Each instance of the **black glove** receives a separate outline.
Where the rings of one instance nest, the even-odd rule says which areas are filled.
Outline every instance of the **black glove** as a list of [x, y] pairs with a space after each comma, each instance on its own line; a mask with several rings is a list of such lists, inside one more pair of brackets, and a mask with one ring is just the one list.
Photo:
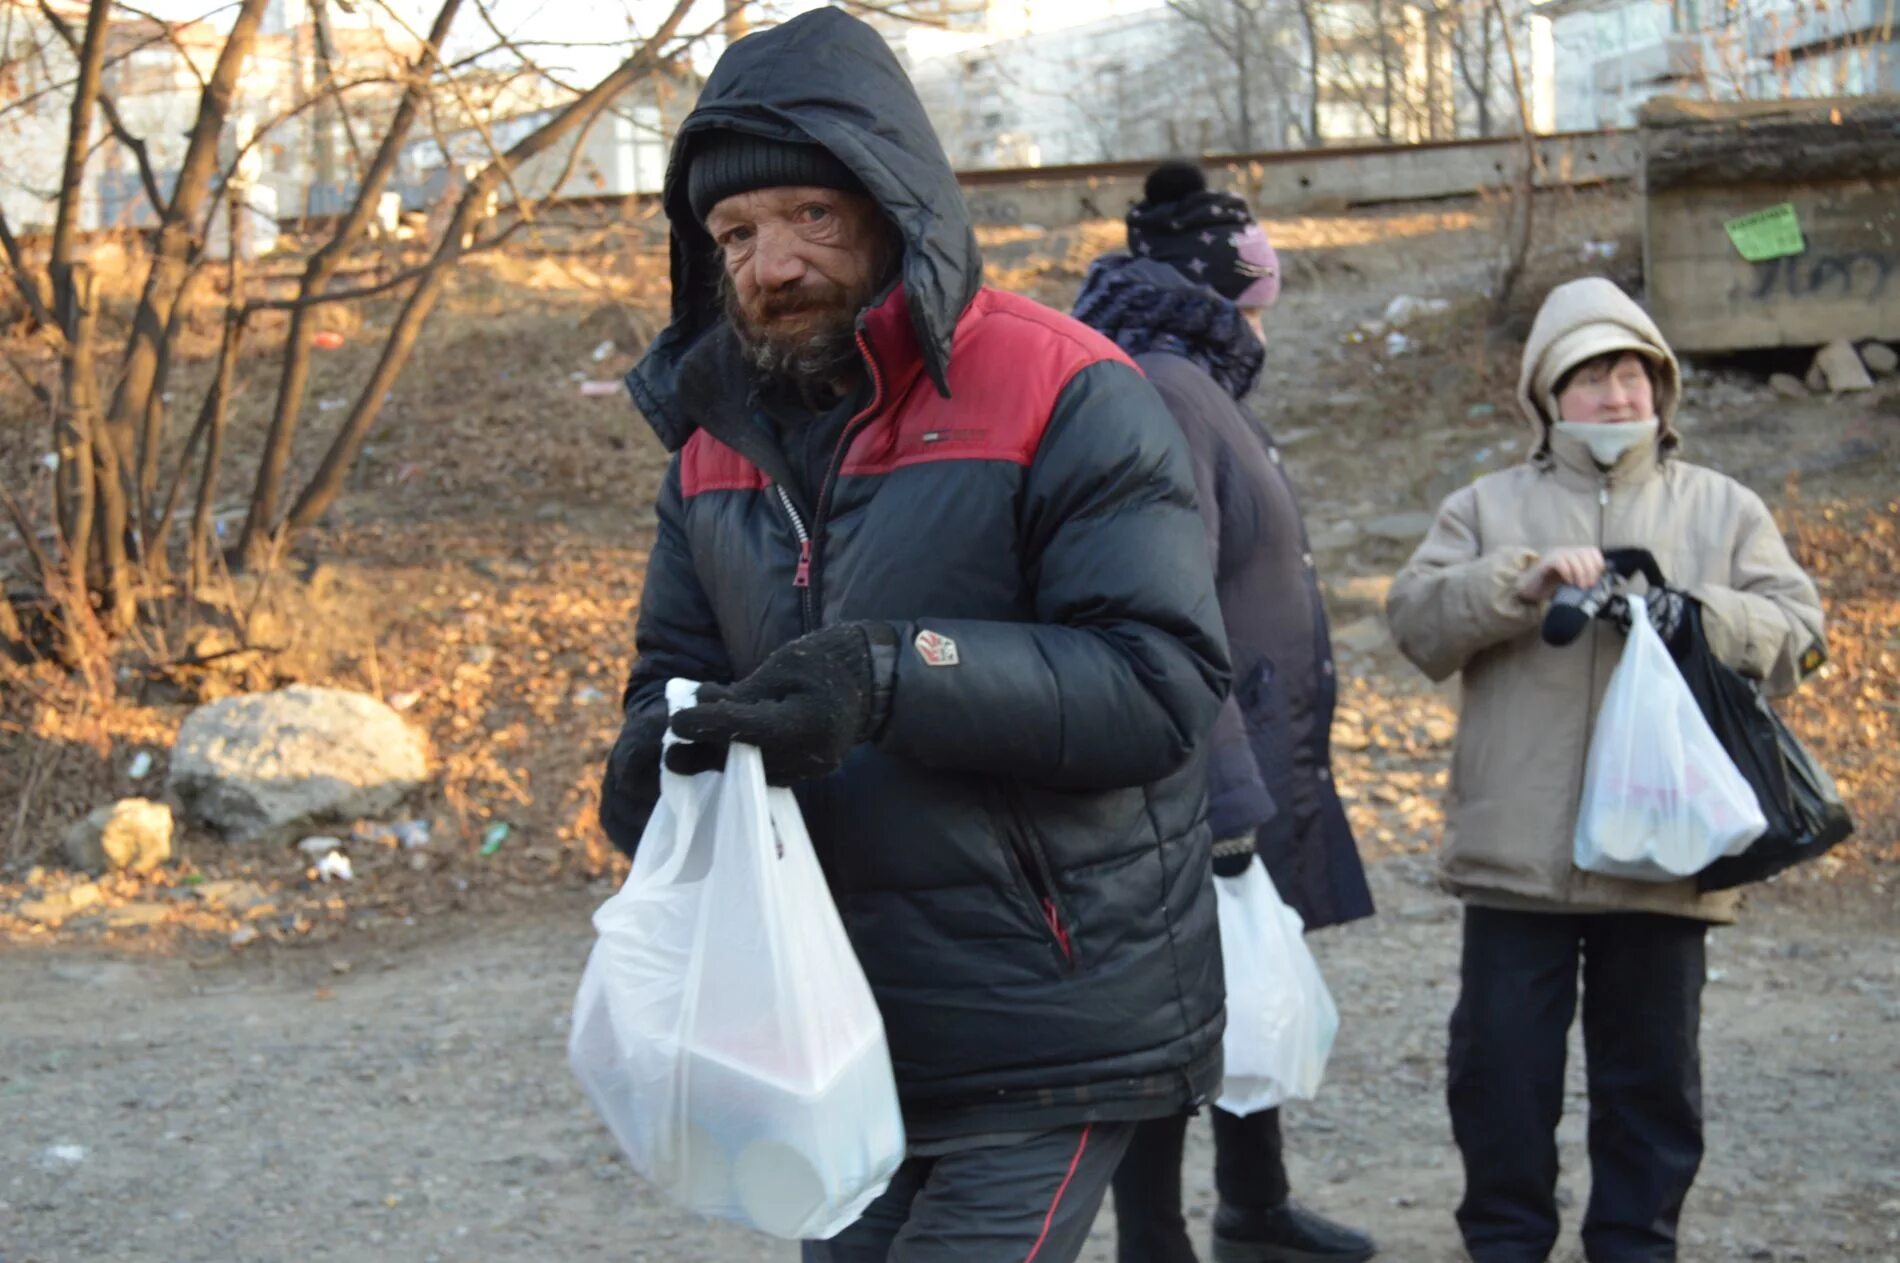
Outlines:
[[610, 753], [602, 787], [599, 812], [601, 824], [612, 842], [627, 855], [633, 855], [658, 792], [658, 776], [663, 739], [668, 723], [664, 705], [627, 717]]
[[873, 646], [883, 647], [894, 657], [896, 634], [886, 623], [846, 623], [809, 633], [775, 651], [750, 675], [733, 686], [702, 685], [697, 704], [673, 717], [673, 732], [691, 745], [675, 745], [667, 756], [667, 768], [681, 772], [705, 770], [708, 759], [723, 767], [725, 747], [735, 741], [761, 749], [768, 783], [782, 786], [836, 772], [853, 746], [876, 735], [888, 713], [888, 698], [879, 694]]
[[[1688, 596], [1679, 590], [1665, 586], [1643, 593], [1647, 619], [1666, 647], [1678, 656], [1686, 646], [1683, 642], [1688, 630], [1685, 612]], [[1630, 627], [1630, 614], [1628, 600], [1620, 595], [1611, 599], [1608, 612], [1613, 621], [1627, 633]]]
[[[657, 773], [670, 717], [663, 702], [627, 719], [611, 753], [609, 763], [610, 785], [616, 782], [629, 786], [647, 785]], [[667, 769], [685, 775], [724, 769], [725, 747], [721, 745], [695, 746], [675, 745], [666, 760]], [[719, 685], [703, 685], [702, 695]]]
[[[626, 718], [610, 754], [602, 790], [601, 819], [611, 838], [630, 854], [658, 791], [657, 781], [670, 715], [663, 701]], [[684, 775], [723, 770], [727, 748], [722, 744], [675, 744], [665, 761], [669, 770]]]
[[1212, 856], [1213, 871], [1216, 877], [1232, 878], [1241, 876], [1245, 873], [1255, 854], [1255, 840], [1251, 834], [1215, 840]]
[[623, 720], [623, 727], [610, 756], [610, 769], [616, 778], [630, 783], [640, 780], [658, 768], [663, 740], [667, 727], [668, 716], [663, 706], [648, 708]]

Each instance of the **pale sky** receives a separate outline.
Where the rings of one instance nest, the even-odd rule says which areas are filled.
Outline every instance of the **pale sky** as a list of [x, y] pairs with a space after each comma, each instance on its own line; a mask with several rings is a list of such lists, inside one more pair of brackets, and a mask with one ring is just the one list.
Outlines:
[[[579, 80], [592, 80], [609, 71], [626, 53], [631, 37], [653, 30], [671, 10], [670, 0], [487, 0], [488, 11], [511, 39], [537, 44], [529, 51], [550, 67], [561, 66]], [[999, 0], [999, 8], [1015, 9], [1016, 33], [1061, 28], [1160, 4], [1163, 0]], [[465, 0], [450, 53], [473, 51], [494, 42], [473, 0]], [[150, 11], [175, 19], [195, 18], [218, 8], [220, 25], [230, 22], [229, 0], [149, 0]], [[347, 0], [360, 11], [387, 4], [418, 32], [425, 31], [434, 11], [425, 0]], [[681, 28], [687, 33], [715, 29], [724, 10], [723, 0], [700, 0]], [[784, 17], [821, 5], [822, 0], [770, 0], [770, 9]], [[703, 43], [699, 58], [708, 68], [723, 46], [716, 37]], [[294, 21], [307, 0], [275, 0]], [[599, 44], [595, 47], [554, 48], [551, 44]], [[339, 23], [350, 20], [333, 8]]]
[[[653, 29], [672, 9], [667, 0], [493, 0], [491, 10], [512, 36], [546, 40], [625, 39], [630, 15], [643, 31]], [[1000, 0], [998, 8], [1015, 10], [1016, 33], [1057, 29], [1104, 18], [1113, 14], [1154, 7], [1164, 0]], [[716, 25], [724, 9], [721, 0], [703, 0], [682, 25], [685, 31], [701, 31]], [[823, 0], [769, 0], [769, 7], [777, 16], [786, 17], [821, 5]], [[722, 46], [716, 38], [704, 44], [701, 59], [708, 68]], [[602, 74], [614, 63], [610, 53], [585, 59], [584, 64], [598, 65]], [[478, 21], [461, 24], [470, 32], [482, 33]], [[410, 0], [389, 0], [393, 3], [414, 3]]]

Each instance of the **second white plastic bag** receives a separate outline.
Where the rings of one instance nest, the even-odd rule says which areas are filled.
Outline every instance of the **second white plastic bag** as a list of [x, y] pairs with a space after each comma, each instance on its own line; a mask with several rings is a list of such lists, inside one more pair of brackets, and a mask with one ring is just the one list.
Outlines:
[[1215, 877], [1220, 935], [1227, 986], [1227, 1020], [1223, 1046], [1225, 1075], [1216, 1106], [1241, 1117], [1271, 1108], [1291, 1099], [1311, 1099], [1318, 1090], [1338, 1027], [1338, 1011], [1304, 937], [1304, 922], [1281, 898], [1257, 854], [1240, 877]]
[[1574, 862], [1579, 869], [1631, 879], [1664, 882], [1691, 876], [1726, 854], [1740, 854], [1768, 827], [1756, 796], [1709, 725], [1666, 647], [1648, 621], [1641, 596], [1631, 596], [1630, 632], [1600, 708], [1588, 755], [1574, 843]]
[[[734, 744], [723, 772], [688, 777], [662, 771], [662, 793], [624, 885], [593, 917], [598, 933], [577, 997], [569, 1045], [570, 1065], [636, 1170], [680, 1206], [790, 1239], [829, 1237], [852, 1223], [884, 1188], [904, 1156], [905, 1138], [881, 1016], [846, 935], [791, 792], [767, 787], [758, 750]], [[673, 681], [667, 693], [674, 710], [690, 702], [694, 685]]]

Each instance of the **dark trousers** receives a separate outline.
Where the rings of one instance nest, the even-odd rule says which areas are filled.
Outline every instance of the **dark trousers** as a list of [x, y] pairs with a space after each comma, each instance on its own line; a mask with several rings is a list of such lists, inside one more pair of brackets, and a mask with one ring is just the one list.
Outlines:
[[1590, 1263], [1658, 1263], [1676, 1258], [1677, 1222], [1703, 1153], [1698, 1031], [1705, 970], [1705, 923], [1663, 915], [1537, 913], [1466, 907], [1460, 993], [1450, 1026], [1448, 1103], [1467, 1182], [1457, 1220], [1474, 1263], [1543, 1263], [1559, 1236], [1557, 1127], [1563, 1104], [1567, 1033], [1576, 1011], [1581, 964], [1588, 1093], [1591, 1191], [1581, 1231]]
[[942, 1156], [909, 1158], [902, 1164], [887, 1189], [855, 1223], [830, 1240], [803, 1243], [803, 1263], [1071, 1263], [1079, 1257], [1135, 1123], [1108, 1122], [1055, 1130], [1032, 1137], [956, 1151]]
[[[1182, 1209], [1182, 1157], [1188, 1119], [1186, 1115], [1140, 1123], [1113, 1180], [1119, 1263], [1195, 1263]], [[1239, 1117], [1215, 1108], [1211, 1112], [1216, 1147], [1215, 1180], [1221, 1202], [1244, 1209], [1272, 1210], [1283, 1204], [1289, 1195], [1278, 1109]]]

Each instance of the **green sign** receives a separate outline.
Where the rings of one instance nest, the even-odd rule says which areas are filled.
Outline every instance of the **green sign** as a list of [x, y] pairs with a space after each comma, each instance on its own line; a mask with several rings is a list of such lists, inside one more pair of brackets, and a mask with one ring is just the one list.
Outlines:
[[1782, 204], [1726, 221], [1725, 228], [1728, 236], [1744, 259], [1752, 263], [1764, 262], [1802, 253], [1806, 247], [1792, 202]]

